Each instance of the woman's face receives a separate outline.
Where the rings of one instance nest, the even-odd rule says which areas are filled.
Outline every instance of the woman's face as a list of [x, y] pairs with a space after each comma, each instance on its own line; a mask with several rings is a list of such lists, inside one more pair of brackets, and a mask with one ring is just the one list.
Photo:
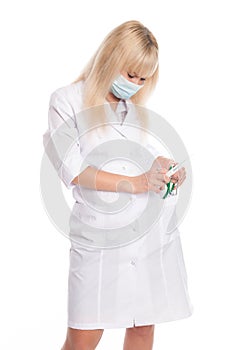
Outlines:
[[136, 72], [123, 71], [119, 72], [128, 80], [133, 83], [137, 84], [138, 85], [144, 85], [144, 83], [146, 79], [143, 77], [139, 77]]

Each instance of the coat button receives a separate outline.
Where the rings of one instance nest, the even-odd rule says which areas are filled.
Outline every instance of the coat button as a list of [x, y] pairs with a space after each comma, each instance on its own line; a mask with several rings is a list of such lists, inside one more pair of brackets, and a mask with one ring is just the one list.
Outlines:
[[136, 265], [135, 261], [132, 260], [131, 263], [131, 265], [135, 266]]
[[124, 166], [121, 167], [123, 168], [121, 169], [126, 170], [126, 167]]

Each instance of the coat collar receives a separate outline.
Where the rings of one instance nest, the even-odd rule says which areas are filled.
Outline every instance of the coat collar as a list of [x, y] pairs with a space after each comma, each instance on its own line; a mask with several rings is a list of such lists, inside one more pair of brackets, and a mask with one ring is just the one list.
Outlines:
[[[118, 130], [122, 132], [123, 131], [127, 129], [131, 125], [135, 126], [134, 125], [138, 124], [137, 113], [136, 109], [134, 105], [130, 99], [125, 101], [125, 104], [121, 99], [120, 102], [119, 102], [115, 111], [112, 108], [109, 102], [105, 103], [104, 106], [107, 117], [108, 122], [110, 122], [110, 126], [111, 126]], [[117, 113], [121, 113], [121, 112], [126, 110], [127, 108], [127, 113], [124, 120], [122, 124], [117, 116]]]

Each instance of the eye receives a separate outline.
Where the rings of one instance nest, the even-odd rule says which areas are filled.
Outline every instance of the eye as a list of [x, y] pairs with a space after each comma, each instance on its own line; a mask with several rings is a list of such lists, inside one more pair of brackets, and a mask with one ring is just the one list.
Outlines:
[[132, 78], [130, 79], [134, 78], [134, 75], [129, 75], [131, 74], [127, 73], [129, 78]]
[[[127, 73], [129, 78], [132, 79], [135, 77], [137, 77], [137, 75], [132, 75], [129, 73]], [[146, 78], [141, 78], [139, 79], [143, 82], [145, 82]]]

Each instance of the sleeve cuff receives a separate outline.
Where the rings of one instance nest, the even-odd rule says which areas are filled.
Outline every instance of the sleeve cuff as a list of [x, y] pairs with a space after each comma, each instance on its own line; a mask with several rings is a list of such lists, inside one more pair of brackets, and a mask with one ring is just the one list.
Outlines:
[[67, 188], [70, 189], [77, 185], [72, 183], [73, 179], [76, 177], [87, 168], [87, 167], [91, 165], [89, 164], [84, 160], [83, 160], [80, 165], [79, 162], [75, 162], [75, 161], [74, 157], [70, 162], [63, 162], [61, 166], [58, 171], [58, 174], [61, 179]]

